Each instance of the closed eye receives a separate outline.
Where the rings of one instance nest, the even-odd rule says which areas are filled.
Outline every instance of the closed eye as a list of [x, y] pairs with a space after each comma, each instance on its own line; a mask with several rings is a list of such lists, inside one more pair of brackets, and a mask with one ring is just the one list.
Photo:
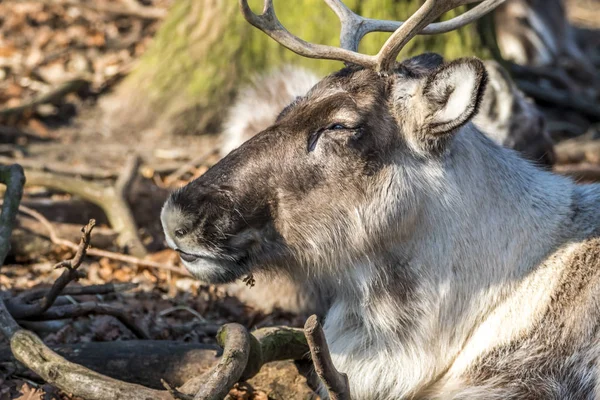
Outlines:
[[307, 146], [307, 150], [310, 154], [316, 147], [318, 141], [323, 134], [327, 131], [341, 131], [339, 130], [355, 131], [357, 138], [362, 134], [362, 130], [360, 127], [356, 127], [352, 128], [340, 123], [334, 123], [324, 128], [321, 128], [314, 132], [309, 136]]

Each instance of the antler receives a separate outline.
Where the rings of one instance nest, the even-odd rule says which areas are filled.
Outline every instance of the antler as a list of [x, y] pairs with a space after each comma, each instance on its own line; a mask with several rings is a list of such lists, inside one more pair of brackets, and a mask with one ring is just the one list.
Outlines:
[[[242, 12], [247, 21], [264, 32], [276, 41], [296, 53], [305, 57], [336, 60], [359, 65], [379, 71], [387, 71], [392, 68], [396, 58], [403, 47], [417, 34], [438, 34], [455, 30], [476, 20], [492, 10], [506, 0], [485, 0], [475, 7], [461, 15], [450, 20], [438, 23], [431, 23], [446, 12], [463, 5], [478, 2], [482, 0], [427, 0], [406, 22], [370, 19], [357, 15], [345, 6], [341, 0], [324, 0], [329, 7], [335, 12], [341, 22], [340, 47], [309, 43], [290, 33], [280, 22], [275, 13], [272, 0], [264, 0], [264, 6], [262, 14], [258, 15], [251, 11], [246, 0], [239, 0]], [[357, 52], [360, 41], [367, 33], [376, 32], [393, 32], [377, 54], [372, 56], [362, 54]]]

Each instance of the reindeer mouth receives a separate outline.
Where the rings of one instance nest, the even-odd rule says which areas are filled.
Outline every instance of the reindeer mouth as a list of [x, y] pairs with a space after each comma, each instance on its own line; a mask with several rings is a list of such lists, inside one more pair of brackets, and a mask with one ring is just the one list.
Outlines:
[[199, 280], [214, 284], [231, 283], [249, 273], [250, 268], [247, 262], [247, 257], [236, 258], [236, 260], [209, 255], [200, 255], [186, 252], [179, 249], [175, 249], [179, 254], [183, 264], [190, 273]]
[[179, 253], [181, 259], [185, 262], [191, 263], [195, 261], [200, 258], [202, 257], [200, 256], [185, 252], [179, 249], [175, 250]]

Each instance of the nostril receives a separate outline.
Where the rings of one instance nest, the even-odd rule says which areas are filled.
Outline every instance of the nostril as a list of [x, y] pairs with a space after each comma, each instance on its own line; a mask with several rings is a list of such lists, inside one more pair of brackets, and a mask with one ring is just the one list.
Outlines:
[[178, 228], [180, 229], [176, 229], [174, 233], [177, 238], [180, 238], [184, 236], [188, 233], [187, 229], [183, 228]]

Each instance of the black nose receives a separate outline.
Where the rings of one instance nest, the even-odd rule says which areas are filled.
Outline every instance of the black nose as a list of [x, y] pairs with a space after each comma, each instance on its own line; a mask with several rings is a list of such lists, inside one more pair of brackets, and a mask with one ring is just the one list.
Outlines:
[[187, 262], [192, 262], [198, 259], [199, 257], [192, 254], [187, 253], [180, 250], [177, 250], [179, 253], [181, 259]]

